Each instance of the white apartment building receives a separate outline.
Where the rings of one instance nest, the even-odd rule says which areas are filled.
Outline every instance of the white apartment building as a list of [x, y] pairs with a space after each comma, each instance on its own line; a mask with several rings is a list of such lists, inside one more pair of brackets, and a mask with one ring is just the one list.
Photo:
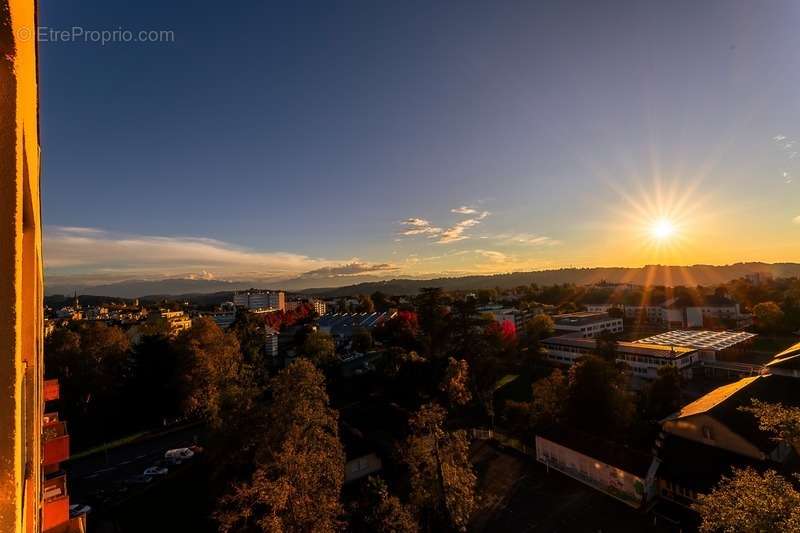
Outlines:
[[265, 309], [286, 310], [285, 295], [284, 291], [254, 290], [235, 292], [233, 303], [238, 307], [243, 307], [249, 309]]

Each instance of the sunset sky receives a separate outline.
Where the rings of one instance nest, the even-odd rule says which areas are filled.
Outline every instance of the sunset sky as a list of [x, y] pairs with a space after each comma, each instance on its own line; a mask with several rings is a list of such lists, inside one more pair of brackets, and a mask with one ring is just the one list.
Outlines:
[[124, 7], [121, 2], [40, 0], [40, 26], [57, 29], [171, 30], [174, 42], [40, 42], [42, 179], [47, 281], [75, 280], [88, 283], [126, 279], [189, 276], [229, 279], [280, 279], [296, 276], [385, 277], [502, 272], [574, 266], [800, 261], [800, 3], [794, 1], [644, 2], [267, 2], [260, 0], [230, 2], [141, 0]]

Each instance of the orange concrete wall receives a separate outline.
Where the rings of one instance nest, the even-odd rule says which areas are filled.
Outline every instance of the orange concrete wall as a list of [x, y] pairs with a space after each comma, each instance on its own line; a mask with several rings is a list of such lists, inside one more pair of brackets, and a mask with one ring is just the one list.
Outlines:
[[36, 5], [34, 0], [0, 0], [0, 533], [37, 532], [40, 528], [40, 496], [42, 389], [42, 298], [43, 294], [39, 186], [39, 156], [36, 31]]

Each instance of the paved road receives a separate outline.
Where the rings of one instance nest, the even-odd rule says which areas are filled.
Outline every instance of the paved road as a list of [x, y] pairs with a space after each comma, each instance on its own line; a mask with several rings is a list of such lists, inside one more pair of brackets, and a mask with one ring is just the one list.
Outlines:
[[66, 471], [69, 485], [71, 503], [87, 503], [95, 507], [112, 505], [114, 501], [123, 498], [128, 490], [124, 485], [124, 481], [135, 475], [141, 474], [147, 468], [154, 465], [163, 459], [164, 452], [168, 449], [189, 446], [197, 442], [202, 443], [204, 430], [202, 426], [197, 425], [147, 437], [137, 441], [103, 452], [64, 463], [61, 467]]

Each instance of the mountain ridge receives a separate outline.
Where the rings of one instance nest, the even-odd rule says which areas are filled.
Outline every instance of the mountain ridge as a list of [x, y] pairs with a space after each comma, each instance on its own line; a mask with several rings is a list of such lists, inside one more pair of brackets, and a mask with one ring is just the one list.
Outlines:
[[[800, 263], [787, 262], [779, 263], [748, 262], [725, 265], [692, 265], [688, 266], [648, 265], [641, 267], [606, 267], [568, 268], [484, 275], [476, 275], [422, 279], [397, 278], [391, 279], [378, 279], [336, 286], [303, 288], [310, 280], [292, 279], [278, 282], [193, 279], [133, 280], [94, 286], [72, 286], [61, 284], [45, 287], [46, 295], [67, 294], [77, 291], [81, 294], [122, 298], [153, 298], [159, 296], [184, 296], [235, 291], [256, 287], [260, 288], [279, 289], [310, 295], [334, 297], [373, 292], [379, 290], [388, 294], [414, 294], [424, 287], [437, 286], [447, 290], [473, 290], [496, 287], [507, 288], [534, 283], [541, 285], [569, 283], [584, 285], [602, 282], [638, 285], [665, 285], [669, 286], [688, 285], [713, 285], [730, 281], [749, 274], [764, 273], [776, 277], [800, 277]], [[334, 283], [343, 278], [330, 278], [327, 282]]]

